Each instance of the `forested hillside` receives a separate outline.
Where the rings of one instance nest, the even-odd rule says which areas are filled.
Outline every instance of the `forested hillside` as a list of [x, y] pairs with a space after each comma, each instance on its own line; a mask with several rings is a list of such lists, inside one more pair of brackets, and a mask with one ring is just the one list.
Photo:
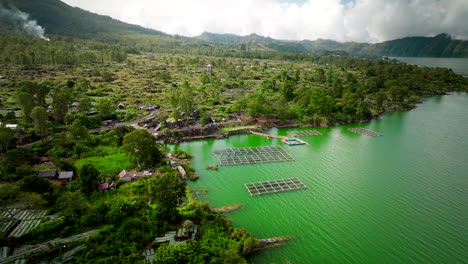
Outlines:
[[105, 38], [107, 34], [114, 34], [137, 33], [152, 35], [168, 35], [159, 31], [148, 29], [142, 27], [121, 22], [110, 17], [96, 14], [74, 7], [72, 7], [58, 0], [43, 0], [39, 1], [23, 0], [0, 0], [0, 3], [7, 7], [15, 7], [21, 11], [29, 14], [31, 19], [38, 21], [38, 24], [45, 28], [47, 34], [51, 34], [65, 36], [83, 38], [87, 39], [92, 38], [96, 39]]
[[441, 34], [434, 37], [409, 37], [366, 46], [362, 49], [361, 53], [391, 56], [422, 57], [468, 57], [468, 41], [458, 40], [452, 39], [450, 35], [446, 34]]
[[263, 44], [273, 49], [284, 52], [312, 52], [335, 51], [344, 51], [350, 54], [360, 55], [383, 56], [397, 56], [420, 57], [468, 57], [468, 41], [452, 39], [450, 35], [446, 34], [441, 34], [434, 37], [410, 37], [374, 44], [351, 42], [340, 43], [336, 41], [319, 39], [314, 41], [307, 40], [299, 41], [291, 41], [277, 40], [260, 36], [254, 34], [246, 36], [238, 36], [230, 34], [222, 34], [204, 33], [197, 38], [216, 43], [233, 44], [247, 44], [258, 43]]

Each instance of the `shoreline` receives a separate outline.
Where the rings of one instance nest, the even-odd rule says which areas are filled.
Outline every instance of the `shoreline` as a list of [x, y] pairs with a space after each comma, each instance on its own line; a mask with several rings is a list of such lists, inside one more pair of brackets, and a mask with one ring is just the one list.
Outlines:
[[[245, 129], [235, 130], [227, 132], [221, 132], [221, 130], [217, 133], [206, 135], [188, 136], [177, 138], [168, 138], [163, 140], [164, 144], [179, 144], [185, 142], [210, 139], [221, 139], [228, 138], [234, 135], [244, 135], [251, 134], [250, 131], [265, 132], [273, 128], [326, 128], [343, 125], [365, 123], [369, 122], [378, 118], [388, 113], [404, 111], [409, 111], [415, 109], [419, 104], [423, 104], [426, 98], [430, 98], [438, 96], [443, 96], [448, 95], [454, 93], [467, 93], [463, 91], [453, 91], [442, 94], [437, 94], [422, 96], [420, 100], [416, 102], [413, 102], [413, 104], [406, 108], [401, 108], [390, 111], [385, 112], [375, 115], [368, 119], [355, 120], [347, 121], [331, 121], [328, 125], [324, 126], [309, 123], [309, 124], [288, 123], [274, 122], [279, 120], [272, 119], [268, 119], [264, 124], [256, 124], [254, 123], [250, 125], [257, 125], [260, 127], [257, 129]], [[206, 130], [211, 129], [211, 127], [207, 127]], [[174, 130], [177, 131], [184, 131], [182, 130]]]

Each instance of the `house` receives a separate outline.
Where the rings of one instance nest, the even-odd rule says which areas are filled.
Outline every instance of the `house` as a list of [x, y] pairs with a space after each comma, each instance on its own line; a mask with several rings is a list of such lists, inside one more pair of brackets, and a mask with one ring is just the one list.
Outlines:
[[66, 181], [67, 182], [68, 182], [72, 181], [74, 174], [74, 172], [72, 171], [62, 171], [64, 172], [60, 172], [58, 178], [60, 180], [62, 179]]
[[18, 128], [18, 124], [6, 124], [5, 127], [8, 128], [15, 130]]
[[101, 183], [103, 184], [99, 184], [98, 187], [99, 190], [108, 190], [109, 188], [109, 184], [107, 183]]
[[49, 179], [53, 179], [56, 178], [57, 172], [56, 170], [41, 170], [40, 172], [39, 170], [38, 177]]
[[98, 184], [98, 189], [101, 190], [110, 190], [115, 189], [117, 188], [117, 184], [114, 182], [109, 183], [111, 184], [107, 183]]
[[119, 174], [119, 179], [125, 182], [131, 182], [132, 180], [131, 176], [128, 174], [126, 170], [122, 170]]
[[175, 238], [176, 241], [191, 240], [195, 240], [195, 237], [197, 234], [198, 229], [196, 225], [190, 220], [185, 220], [182, 226], [183, 227], [178, 230], [176, 235]]

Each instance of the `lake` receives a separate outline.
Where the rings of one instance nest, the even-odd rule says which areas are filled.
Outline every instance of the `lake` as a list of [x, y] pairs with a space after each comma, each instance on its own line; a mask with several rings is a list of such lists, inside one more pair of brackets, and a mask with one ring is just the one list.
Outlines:
[[460, 74], [468, 78], [468, 58], [444, 58], [422, 57], [391, 57], [393, 58], [406, 63], [420, 66], [435, 67], [450, 68], [455, 72]]
[[[290, 236], [295, 237], [282, 247], [263, 251], [249, 258], [249, 263], [376, 263], [467, 263], [468, 224], [468, 93], [453, 93], [449, 95], [429, 98], [410, 111], [389, 113], [368, 123], [354, 124], [317, 129], [324, 135], [299, 137], [312, 145], [286, 146], [277, 139], [268, 139], [253, 135], [237, 135], [227, 139], [186, 142], [177, 147], [194, 154], [193, 165], [201, 177], [198, 181], [189, 183], [190, 187], [200, 190], [207, 190], [209, 203], [213, 207], [241, 203], [244, 207], [228, 214], [235, 226], [245, 228], [259, 238], [279, 236]], [[256, 146], [281, 146], [293, 157], [295, 161], [231, 166], [220, 166], [218, 171], [205, 170], [205, 166], [219, 163], [212, 151], [223, 149]], [[245, 187], [245, 183], [286, 178], [299, 177], [308, 189], [251, 197]], [[354, 133], [348, 130], [355, 127], [367, 128], [385, 135], [372, 138]], [[272, 129], [269, 133], [277, 135], [286, 135], [292, 131], [308, 129]]]

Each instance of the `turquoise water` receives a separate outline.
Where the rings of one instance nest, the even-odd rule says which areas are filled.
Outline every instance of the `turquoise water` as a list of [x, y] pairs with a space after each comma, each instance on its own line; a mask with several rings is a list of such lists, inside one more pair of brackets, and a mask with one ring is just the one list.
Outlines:
[[468, 58], [444, 58], [422, 57], [392, 57], [398, 60], [411, 64], [420, 66], [435, 67], [450, 68], [455, 72], [468, 77]]
[[[213, 207], [239, 203], [243, 205], [241, 209], [228, 214], [236, 227], [246, 228], [257, 237], [294, 236], [284, 247], [263, 251], [249, 258], [249, 263], [468, 263], [467, 251], [468, 241], [468, 140], [468, 93], [455, 93], [451, 95], [429, 98], [412, 111], [390, 113], [368, 123], [355, 124], [318, 129], [324, 136], [300, 137], [311, 146], [286, 146], [276, 139], [271, 140], [253, 135], [240, 135], [221, 140], [194, 141], [181, 144], [179, 148], [194, 154], [193, 164], [200, 176], [198, 181], [189, 183], [190, 187], [208, 191], [208, 200]], [[294, 157], [295, 161], [249, 165], [221, 166], [218, 172], [206, 170], [205, 166], [218, 163], [213, 154], [214, 150], [236, 147], [281, 145]], [[252, 197], [244, 187], [245, 183], [283, 178], [298, 177], [309, 187], [304, 190]], [[382, 137], [369, 138], [349, 131], [350, 127], [363, 127], [382, 133]], [[283, 135], [298, 129], [273, 129], [268, 133]]]

